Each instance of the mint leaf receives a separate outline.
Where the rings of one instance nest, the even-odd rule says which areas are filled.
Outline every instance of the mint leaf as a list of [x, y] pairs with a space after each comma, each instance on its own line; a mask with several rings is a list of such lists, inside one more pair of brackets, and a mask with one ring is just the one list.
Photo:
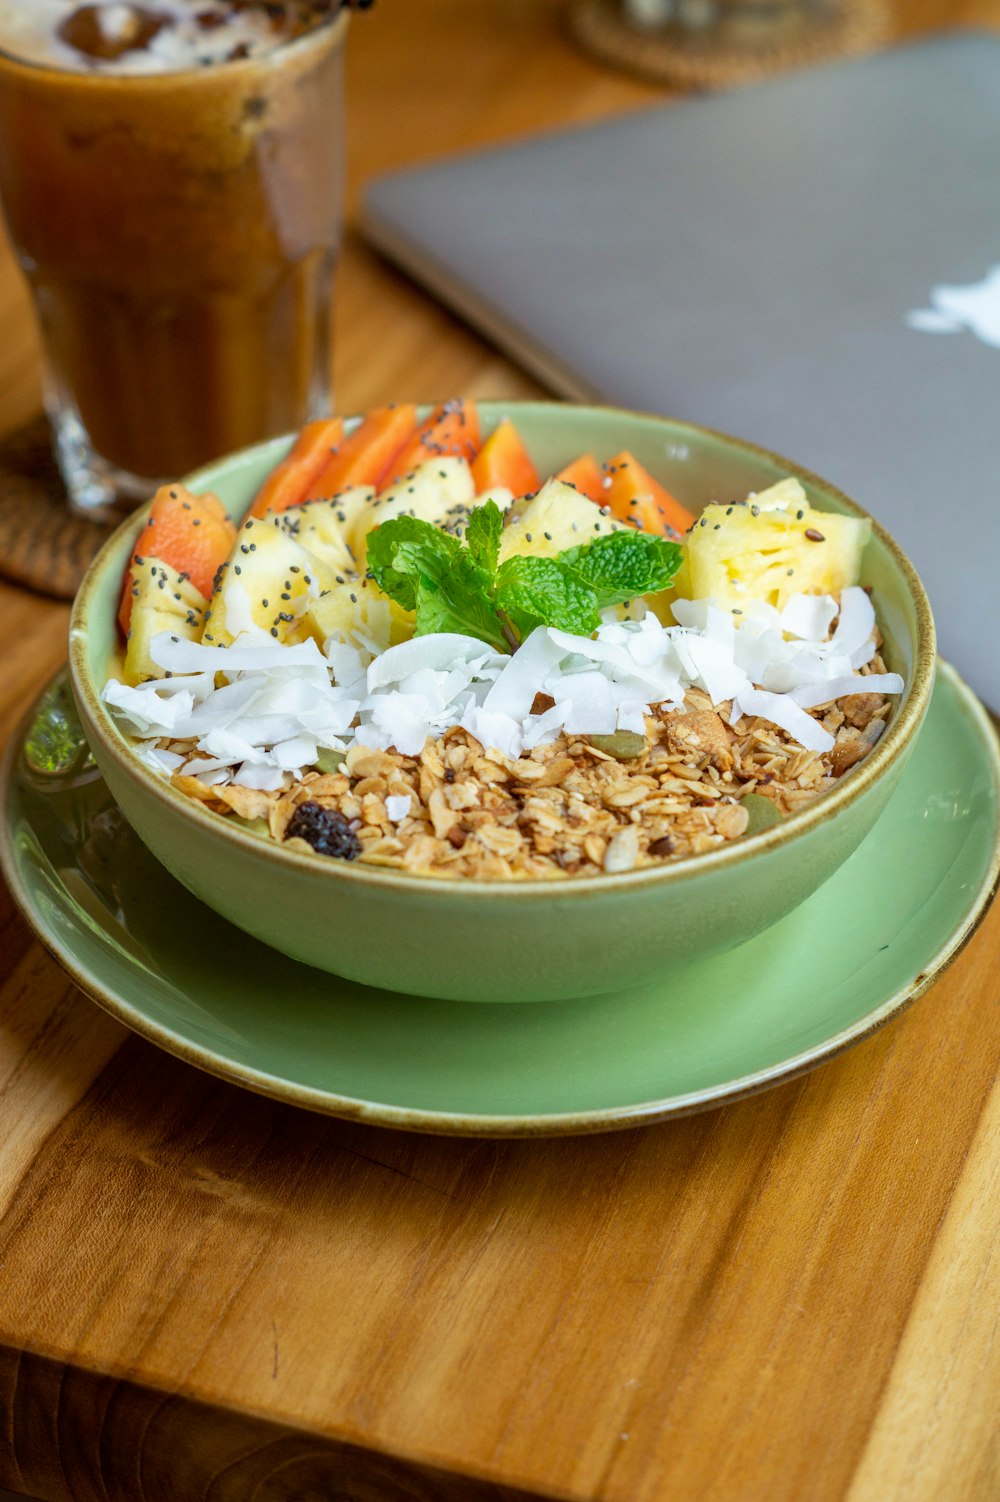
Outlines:
[[420, 580], [439, 581], [462, 551], [460, 542], [453, 536], [440, 530], [432, 524], [414, 517], [401, 516], [384, 523], [369, 533], [367, 541], [367, 561], [369, 571], [383, 592], [407, 610], [416, 609], [418, 584]]
[[600, 625], [596, 592], [574, 570], [555, 559], [518, 555], [510, 558], [499, 568], [495, 595], [496, 609], [513, 623], [522, 641], [538, 625], [552, 626], [574, 634], [588, 635]]
[[[368, 537], [368, 569], [380, 588], [405, 609], [416, 611], [415, 634], [457, 632], [478, 637], [500, 651], [509, 651], [513, 643], [506, 637], [492, 601], [493, 574], [479, 566], [457, 538], [416, 517], [396, 517], [373, 530]], [[488, 543], [493, 523], [487, 518], [484, 531]]]
[[559, 553], [559, 561], [572, 569], [592, 587], [600, 609], [664, 589], [673, 579], [681, 565], [683, 553], [679, 545], [656, 535], [629, 530], [602, 536], [589, 543]]
[[455, 632], [479, 638], [501, 652], [510, 651], [512, 644], [506, 637], [492, 599], [492, 578], [472, 560], [468, 553], [460, 552], [435, 579], [426, 574], [417, 581], [415, 635], [448, 632]]
[[576, 635], [590, 635], [600, 624], [600, 609], [668, 586], [682, 562], [682, 548], [664, 538], [630, 530], [595, 538], [592, 542], [564, 551], [557, 559], [516, 555], [497, 568], [503, 521], [499, 507], [490, 500], [470, 513], [464, 545], [458, 538], [417, 517], [396, 517], [373, 530], [368, 537], [368, 567], [381, 589], [404, 608], [416, 612], [416, 634], [452, 632], [475, 636], [500, 651], [515, 649], [538, 625], [552, 626]]
[[467, 525], [465, 537], [466, 547], [474, 562], [488, 573], [491, 579], [496, 574], [503, 521], [503, 513], [494, 501], [490, 500], [472, 511]]

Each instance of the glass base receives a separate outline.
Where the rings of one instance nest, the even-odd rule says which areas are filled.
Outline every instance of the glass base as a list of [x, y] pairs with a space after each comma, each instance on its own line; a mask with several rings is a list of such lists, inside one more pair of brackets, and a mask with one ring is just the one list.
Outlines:
[[66, 487], [70, 510], [95, 522], [117, 522], [150, 499], [162, 481], [136, 475], [121, 469], [96, 454], [78, 417], [60, 405], [55, 411], [50, 404], [48, 414], [53, 433], [55, 456]]

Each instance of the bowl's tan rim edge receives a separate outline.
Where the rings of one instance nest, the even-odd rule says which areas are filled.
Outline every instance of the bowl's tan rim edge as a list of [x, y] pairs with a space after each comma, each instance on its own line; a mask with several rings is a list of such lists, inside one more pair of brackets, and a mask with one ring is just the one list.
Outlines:
[[[487, 415], [567, 407], [582, 414], [613, 415], [697, 432], [743, 450], [800, 478], [868, 522], [904, 575], [915, 608], [917, 626], [913, 673], [901, 707], [876, 747], [835, 788], [769, 830], [706, 853], [635, 871], [573, 878], [572, 883], [532, 879], [503, 883], [468, 878], [456, 883], [394, 870], [366, 869], [359, 863], [325, 863], [322, 857], [299, 853], [238, 828], [181, 793], [137, 759], [105, 708], [92, 681], [87, 664], [86, 621], [102, 564], [130, 529], [140, 529], [149, 506], [124, 520], [103, 546], [91, 566], [73, 604], [69, 630], [70, 678], [88, 724], [125, 777], [217, 840], [234, 842], [249, 858], [281, 863], [327, 881], [350, 881], [426, 894], [448, 891], [454, 896], [509, 902], [530, 898], [563, 899], [571, 889], [578, 901], [612, 889], [619, 894], [734, 866], [816, 828], [865, 793], [897, 754], [909, 746], [930, 702], [936, 658], [936, 634], [929, 602], [916, 570], [892, 536], [854, 501], [832, 485], [780, 455], [727, 434], [678, 419], [608, 407], [584, 407], [564, 402], [477, 402]], [[220, 467], [291, 442], [291, 438], [272, 440], [204, 467], [187, 478], [186, 485], [209, 484]]]
[[[940, 660], [941, 673], [952, 680], [956, 692], [979, 729], [992, 770], [997, 813], [993, 853], [989, 867], [962, 920], [916, 978], [867, 1014], [823, 1043], [768, 1068], [706, 1089], [662, 1100], [580, 1113], [557, 1113], [542, 1117], [474, 1116], [409, 1109], [370, 1103], [303, 1086], [293, 1087], [276, 1076], [228, 1063], [134, 1012], [66, 954], [56, 940], [43, 929], [18, 868], [6, 817], [0, 818], [0, 866], [21, 914], [41, 943], [87, 996], [137, 1035], [212, 1076], [265, 1097], [331, 1117], [424, 1134], [479, 1138], [537, 1138], [594, 1134], [651, 1125], [732, 1104], [799, 1077], [868, 1037], [922, 996], [961, 953], [983, 921], [1000, 880], [1000, 742], [995, 725], [972, 690], [950, 664]], [[10, 741], [0, 766], [0, 806], [6, 814], [15, 762], [38, 699]]]

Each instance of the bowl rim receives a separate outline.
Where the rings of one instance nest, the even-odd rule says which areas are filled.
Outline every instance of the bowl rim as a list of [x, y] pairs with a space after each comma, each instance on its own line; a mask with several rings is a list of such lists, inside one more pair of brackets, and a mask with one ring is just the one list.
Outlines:
[[[104, 571], [124, 536], [141, 528], [152, 501], [128, 515], [105, 542], [88, 568], [72, 605], [69, 629], [69, 677], [86, 725], [98, 736], [103, 750], [138, 789], [147, 791], [194, 829], [231, 843], [247, 857], [278, 862], [281, 867], [328, 881], [347, 880], [399, 892], [484, 896], [506, 901], [545, 895], [557, 900], [571, 892], [582, 897], [670, 884], [735, 866], [813, 831], [864, 795], [914, 739], [930, 701], [936, 662], [936, 633], [929, 601], [917, 572], [902, 548], [878, 521], [834, 485], [781, 454], [719, 430], [668, 416], [612, 406], [551, 401], [482, 400], [476, 404], [486, 416], [517, 416], [517, 412], [571, 408], [574, 412], [666, 424], [713, 440], [782, 469], [872, 524], [872, 531], [899, 567], [916, 613], [914, 667], [904, 691], [904, 701], [874, 749], [836, 786], [771, 828], [714, 849], [656, 866], [615, 873], [599, 872], [562, 881], [545, 878], [520, 878], [509, 881], [465, 877], [455, 880], [351, 862], [327, 861], [317, 855], [302, 853], [225, 820], [175, 788], [138, 759], [102, 701], [89, 670], [87, 647], [89, 618]], [[207, 484], [221, 469], [292, 443], [294, 433], [233, 452], [195, 470], [181, 482], [192, 488]], [[345, 419], [350, 428], [362, 419]]]

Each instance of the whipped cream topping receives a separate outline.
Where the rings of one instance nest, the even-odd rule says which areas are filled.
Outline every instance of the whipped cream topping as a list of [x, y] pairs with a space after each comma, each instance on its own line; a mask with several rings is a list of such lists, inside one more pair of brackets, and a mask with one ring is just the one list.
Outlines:
[[[0, 0], [0, 49], [28, 62], [80, 72], [139, 74], [173, 72], [266, 53], [309, 27], [310, 7], [301, 0], [284, 6], [246, 5], [235, 7], [222, 0], [148, 0], [135, 4], [117, 0], [81, 5], [78, 0]], [[318, 24], [334, 13], [337, 7], [317, 6], [312, 24]]]

